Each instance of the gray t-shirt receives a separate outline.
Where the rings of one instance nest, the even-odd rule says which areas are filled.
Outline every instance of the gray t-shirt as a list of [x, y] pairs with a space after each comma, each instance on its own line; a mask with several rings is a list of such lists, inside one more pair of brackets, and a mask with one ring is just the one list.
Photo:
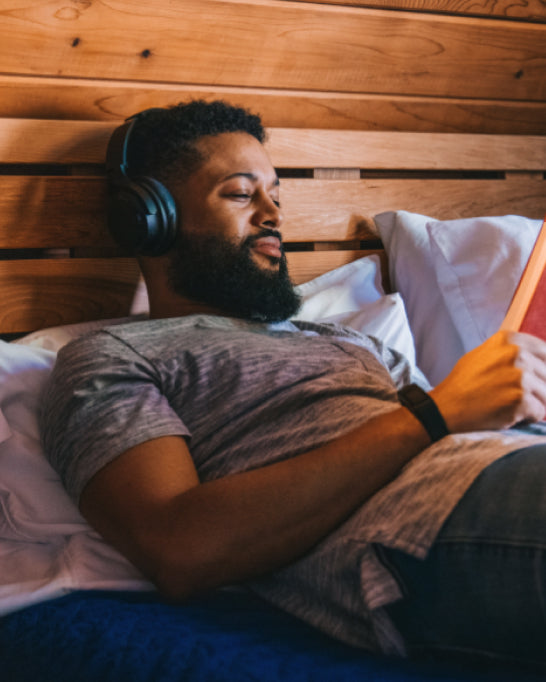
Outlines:
[[[350, 431], [367, 420], [397, 407], [396, 390], [413, 379], [406, 359], [374, 339], [340, 327], [299, 322], [269, 325], [215, 316], [195, 315], [189, 317], [139, 322], [107, 328], [70, 343], [61, 350], [43, 402], [42, 429], [45, 452], [75, 501], [92, 475], [130, 447], [161, 436], [180, 435], [187, 439], [201, 482], [299, 455]], [[381, 490], [306, 556], [272, 575], [253, 582], [252, 587], [269, 600], [335, 636], [353, 644], [387, 651], [400, 650], [401, 644], [381, 607], [400, 596], [395, 581], [377, 559], [372, 543], [381, 543], [423, 557], [452, 509], [480, 471], [493, 460], [514, 449], [536, 442], [532, 437], [512, 432], [453, 435], [439, 441], [410, 462], [395, 480]]]

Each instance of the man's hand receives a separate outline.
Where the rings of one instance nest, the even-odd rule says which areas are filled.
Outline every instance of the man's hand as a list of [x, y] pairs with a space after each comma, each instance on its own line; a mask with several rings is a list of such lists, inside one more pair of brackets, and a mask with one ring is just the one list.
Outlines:
[[546, 343], [538, 338], [527, 334], [512, 332], [498, 332], [484, 343], [461, 358], [447, 378], [430, 392], [445, 420], [450, 431], [455, 432], [508, 428], [519, 422], [528, 421], [539, 421], [545, 418], [546, 410]]

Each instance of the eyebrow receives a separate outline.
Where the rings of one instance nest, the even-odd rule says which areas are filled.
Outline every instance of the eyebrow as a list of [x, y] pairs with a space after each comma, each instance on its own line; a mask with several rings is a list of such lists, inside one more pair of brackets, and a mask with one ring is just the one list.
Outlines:
[[[244, 177], [254, 182], [258, 182], [258, 177], [254, 173], [250, 172], [235, 172], [221, 179], [220, 182], [224, 182], [237, 177]], [[277, 175], [272, 185], [276, 187], [280, 185], [280, 181]]]

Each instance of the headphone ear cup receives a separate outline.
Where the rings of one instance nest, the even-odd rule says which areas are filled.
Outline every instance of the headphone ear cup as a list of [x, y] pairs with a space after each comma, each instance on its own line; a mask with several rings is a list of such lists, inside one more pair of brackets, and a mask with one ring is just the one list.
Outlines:
[[118, 244], [138, 255], [153, 256], [163, 255], [173, 246], [177, 230], [177, 217], [176, 206], [171, 194], [163, 184], [149, 177], [130, 180], [123, 175], [110, 182], [108, 201], [108, 226], [111, 234]]

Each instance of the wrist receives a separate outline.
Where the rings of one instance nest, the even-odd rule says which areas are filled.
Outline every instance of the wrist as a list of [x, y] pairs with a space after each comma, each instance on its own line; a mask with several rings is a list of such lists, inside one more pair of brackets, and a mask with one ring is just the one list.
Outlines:
[[426, 392], [416, 384], [408, 384], [398, 391], [398, 396], [400, 403], [414, 415], [419, 420], [431, 439], [431, 442], [435, 442], [441, 439], [450, 433], [446, 423], [441, 413], [431, 395]]

